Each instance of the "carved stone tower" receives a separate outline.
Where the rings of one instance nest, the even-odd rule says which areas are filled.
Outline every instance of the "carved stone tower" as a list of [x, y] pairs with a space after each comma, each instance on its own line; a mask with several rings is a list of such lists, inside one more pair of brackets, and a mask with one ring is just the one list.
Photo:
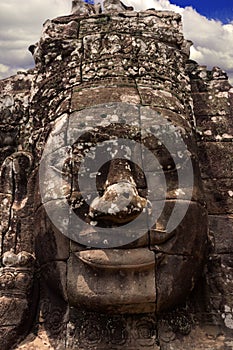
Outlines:
[[1, 350], [16, 349], [139, 350], [228, 349], [232, 346], [233, 310], [232, 220], [233, 208], [232, 174], [233, 92], [225, 74], [216, 66], [211, 72], [189, 60], [190, 42], [183, 38], [181, 16], [172, 12], [150, 10], [137, 12], [116, 0], [104, 0], [104, 12], [100, 6], [73, 0], [72, 14], [46, 21], [40, 41], [29, 48], [35, 58], [35, 68], [0, 82], [0, 216], [1, 253], [0, 284], [0, 346]]

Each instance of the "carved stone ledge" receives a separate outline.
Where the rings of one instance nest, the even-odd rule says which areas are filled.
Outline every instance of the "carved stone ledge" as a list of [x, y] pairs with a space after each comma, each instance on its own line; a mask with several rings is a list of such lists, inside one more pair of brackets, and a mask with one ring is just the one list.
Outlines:
[[24, 297], [28, 295], [31, 291], [31, 288], [33, 284], [33, 277], [34, 273], [33, 269], [22, 268], [6, 267], [0, 269], [0, 297], [3, 296]]
[[19, 297], [24, 298], [31, 293], [31, 289], [33, 284], [34, 270], [34, 265], [35, 259], [33, 255], [29, 253], [23, 251], [17, 254], [10, 251], [3, 253], [2, 261], [5, 266], [0, 268], [0, 296], [8, 296]]
[[68, 348], [72, 349], [89, 350], [104, 350], [108, 349], [121, 350], [146, 350], [160, 350], [156, 343], [156, 321], [153, 314], [127, 315], [109, 315], [98, 313], [81, 311], [71, 308], [70, 313], [70, 322], [67, 329], [68, 341]]
[[15, 255], [13, 251], [8, 251], [4, 253], [2, 258], [2, 262], [5, 267], [15, 267], [19, 268], [23, 267], [32, 268], [34, 265], [35, 259], [34, 255], [25, 251], [22, 251]]

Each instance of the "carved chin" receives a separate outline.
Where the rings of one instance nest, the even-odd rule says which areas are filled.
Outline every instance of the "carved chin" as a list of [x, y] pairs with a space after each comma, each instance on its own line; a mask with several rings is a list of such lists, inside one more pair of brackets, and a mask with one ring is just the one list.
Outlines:
[[68, 263], [68, 297], [71, 305], [97, 311], [116, 313], [138, 313], [151, 312], [155, 311], [156, 292], [155, 287], [155, 260], [154, 253], [146, 248], [139, 248], [137, 249], [130, 249], [88, 250], [71, 254]]

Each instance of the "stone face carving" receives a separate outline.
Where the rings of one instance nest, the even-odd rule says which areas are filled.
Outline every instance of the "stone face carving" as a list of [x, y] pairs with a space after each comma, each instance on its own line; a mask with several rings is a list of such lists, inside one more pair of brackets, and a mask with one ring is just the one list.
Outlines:
[[[1, 320], [0, 325], [1, 349], [60, 349], [99, 350], [179, 349], [224, 347], [233, 340], [230, 334], [232, 317], [231, 284], [231, 246], [229, 233], [232, 228], [232, 210], [230, 182], [231, 171], [232, 99], [231, 87], [221, 70], [214, 68], [211, 73], [188, 59], [188, 43], [183, 39], [180, 16], [171, 12], [162, 12], [151, 10], [135, 13], [118, 1], [104, 1], [104, 14], [85, 2], [73, 1], [72, 15], [46, 21], [41, 39], [33, 50], [36, 65], [35, 69], [0, 82], [1, 92], [0, 106], [1, 120], [0, 132], [1, 148], [1, 245], [2, 265], [0, 271]], [[221, 154], [226, 166], [216, 167], [215, 154]], [[208, 213], [211, 231], [208, 239]]]

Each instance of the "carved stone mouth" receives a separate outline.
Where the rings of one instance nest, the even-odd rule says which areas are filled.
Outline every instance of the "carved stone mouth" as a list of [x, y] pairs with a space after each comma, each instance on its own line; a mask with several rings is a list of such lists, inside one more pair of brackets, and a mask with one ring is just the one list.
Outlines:
[[75, 253], [76, 257], [84, 263], [96, 268], [107, 269], [147, 269], [152, 268], [155, 264], [155, 258], [154, 253], [147, 248], [137, 248], [133, 249], [112, 249], [104, 250], [100, 249], [80, 251]]
[[132, 314], [137, 313], [155, 312], [156, 304], [155, 273], [155, 254], [147, 248], [140, 248], [138, 249], [110, 249], [104, 250], [100, 249], [75, 252], [71, 253], [68, 262], [67, 276], [68, 284], [68, 295], [69, 303], [78, 308], [82, 308], [103, 313], [114, 313], [121, 314], [128, 313]]

